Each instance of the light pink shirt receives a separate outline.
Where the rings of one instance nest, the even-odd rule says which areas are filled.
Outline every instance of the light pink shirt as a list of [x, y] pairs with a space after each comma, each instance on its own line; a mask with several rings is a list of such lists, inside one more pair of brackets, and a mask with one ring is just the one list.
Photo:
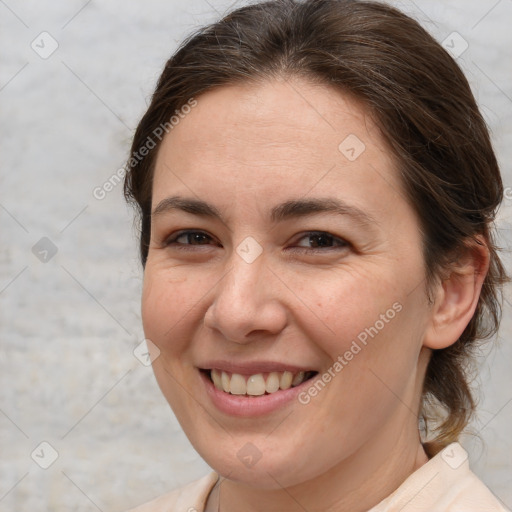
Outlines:
[[[457, 443], [452, 443], [407, 478], [392, 494], [367, 512], [510, 512], [502, 503], [469, 468], [467, 452]], [[185, 486], [175, 490], [127, 512], [203, 512], [209, 494], [219, 477], [215, 471]]]

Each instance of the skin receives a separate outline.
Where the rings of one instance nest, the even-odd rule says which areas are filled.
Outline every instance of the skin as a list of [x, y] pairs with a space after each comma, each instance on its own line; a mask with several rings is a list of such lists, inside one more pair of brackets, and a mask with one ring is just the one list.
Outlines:
[[[358, 101], [333, 89], [296, 78], [217, 88], [198, 97], [198, 105], [163, 140], [156, 162], [153, 189], [153, 209], [171, 195], [199, 199], [215, 205], [224, 219], [220, 220], [173, 209], [153, 216], [150, 248], [144, 274], [142, 313], [145, 334], [161, 351], [153, 365], [158, 384], [195, 449], [220, 476], [220, 511], [366, 511], [394, 491], [410, 474], [428, 460], [420, 442], [417, 417], [423, 380], [432, 348], [442, 348], [456, 341], [474, 312], [487, 264], [485, 245], [475, 250], [434, 287], [435, 305], [429, 305], [425, 291], [425, 272], [418, 220], [403, 191], [394, 162], [375, 123]], [[259, 418], [234, 418], [218, 411], [205, 393], [197, 368], [208, 359], [223, 358], [234, 361], [275, 360], [326, 372], [365, 328], [369, 328], [397, 302], [402, 308], [308, 404], [294, 403]], [[350, 216], [324, 212], [272, 223], [270, 209], [288, 200], [330, 197], [345, 201], [375, 219], [369, 226]], [[365, 150], [352, 162], [337, 148], [352, 133], [365, 143]], [[263, 253], [249, 264], [235, 250], [248, 235], [259, 243]], [[247, 443], [252, 443], [262, 456], [253, 467], [245, 467], [236, 454]], [[186, 229], [203, 232], [204, 237], [173, 239], [172, 235]], [[307, 235], [313, 230], [330, 234], [323, 246]], [[217, 510], [218, 488], [208, 501], [208, 510]]]

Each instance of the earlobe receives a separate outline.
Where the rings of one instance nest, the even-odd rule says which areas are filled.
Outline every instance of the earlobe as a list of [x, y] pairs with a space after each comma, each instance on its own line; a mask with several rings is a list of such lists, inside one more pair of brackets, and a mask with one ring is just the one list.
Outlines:
[[489, 251], [485, 240], [479, 236], [478, 243], [473, 242], [467, 250], [466, 254], [450, 267], [448, 276], [439, 282], [435, 291], [435, 300], [432, 306], [429, 324], [424, 339], [424, 346], [433, 349], [444, 349], [457, 341], [472, 318], [478, 303], [483, 283], [489, 267]]

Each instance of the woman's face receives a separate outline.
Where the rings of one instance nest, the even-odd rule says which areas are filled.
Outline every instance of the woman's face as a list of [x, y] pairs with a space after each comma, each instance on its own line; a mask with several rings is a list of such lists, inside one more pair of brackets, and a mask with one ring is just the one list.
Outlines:
[[[196, 105], [163, 140], [157, 159], [153, 186], [151, 242], [144, 277], [142, 308], [145, 335], [161, 351], [153, 364], [158, 383], [194, 447], [212, 468], [230, 479], [266, 488], [299, 484], [365, 459], [368, 463], [399, 445], [417, 441], [417, 412], [426, 359], [422, 343], [429, 322], [419, 224], [399, 182], [397, 170], [375, 124], [358, 102], [330, 88], [297, 79], [256, 85], [222, 87], [198, 97]], [[212, 368], [218, 386], [231, 391], [219, 390], [211, 380]]]

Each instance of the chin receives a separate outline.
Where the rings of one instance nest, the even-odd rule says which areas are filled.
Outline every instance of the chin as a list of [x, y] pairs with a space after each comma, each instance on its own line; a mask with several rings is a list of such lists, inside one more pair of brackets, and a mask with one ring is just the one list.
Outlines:
[[[203, 436], [199, 442], [191, 441], [196, 450], [209, 466], [221, 476], [232, 481], [254, 487], [267, 490], [275, 490], [299, 484], [310, 479], [315, 476], [315, 467], [310, 465], [311, 459], [300, 453], [300, 461], [298, 457], [297, 448], [300, 444], [294, 443], [288, 447], [283, 447], [279, 450], [269, 444], [265, 444], [265, 434], [257, 438], [253, 437], [254, 442], [248, 440], [248, 436], [244, 435], [240, 440], [235, 437], [231, 438], [227, 433], [224, 443], [217, 440], [205, 445], [208, 440]], [[303, 460], [308, 460], [307, 465]], [[297, 465], [303, 464], [304, 468]]]

